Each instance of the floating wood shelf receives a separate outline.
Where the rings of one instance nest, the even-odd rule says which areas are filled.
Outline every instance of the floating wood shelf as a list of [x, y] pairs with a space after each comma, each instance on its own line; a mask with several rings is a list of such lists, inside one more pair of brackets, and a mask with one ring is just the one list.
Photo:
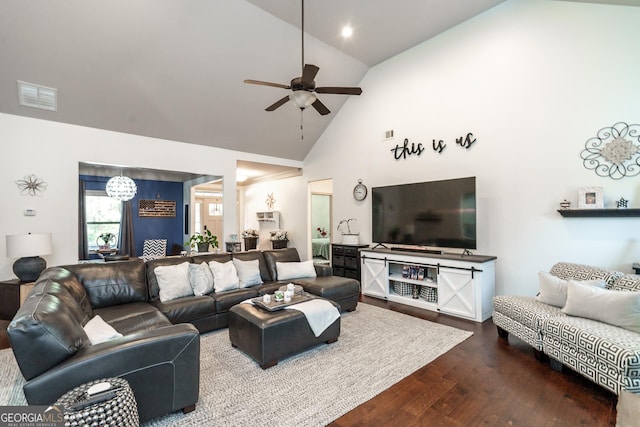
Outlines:
[[640, 209], [559, 209], [558, 212], [564, 217], [640, 217]]

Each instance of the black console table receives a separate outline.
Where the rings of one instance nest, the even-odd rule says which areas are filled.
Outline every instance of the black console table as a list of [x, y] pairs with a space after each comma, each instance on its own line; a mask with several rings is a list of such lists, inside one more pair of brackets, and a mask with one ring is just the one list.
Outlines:
[[366, 244], [358, 245], [332, 244], [332, 271], [334, 276], [346, 277], [355, 279], [359, 281], [361, 280], [360, 256], [359, 249], [369, 247]]

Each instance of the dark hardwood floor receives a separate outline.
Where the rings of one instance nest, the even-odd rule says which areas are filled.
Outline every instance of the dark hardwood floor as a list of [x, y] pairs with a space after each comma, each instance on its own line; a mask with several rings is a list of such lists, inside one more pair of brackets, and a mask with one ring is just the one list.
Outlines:
[[549, 364], [536, 361], [531, 346], [510, 335], [508, 342], [498, 337], [494, 324], [489, 320], [481, 324], [369, 297], [361, 297], [364, 302], [442, 324], [474, 332], [472, 337], [385, 391], [333, 422], [330, 426], [372, 426], [377, 425], [430, 426], [615, 426], [617, 396], [567, 368], [561, 372], [551, 371]]
[[[498, 338], [495, 326], [490, 319], [481, 324], [373, 298], [361, 297], [362, 302], [382, 307], [452, 327], [472, 331], [474, 335], [453, 349], [390, 388], [341, 417], [330, 425], [335, 427], [392, 425], [413, 426], [569, 426], [615, 426], [617, 397], [567, 368], [560, 372], [552, 371], [548, 364], [539, 362], [534, 358], [531, 347], [511, 335], [508, 342]], [[9, 347], [6, 333], [7, 321], [0, 321], [0, 349]]]

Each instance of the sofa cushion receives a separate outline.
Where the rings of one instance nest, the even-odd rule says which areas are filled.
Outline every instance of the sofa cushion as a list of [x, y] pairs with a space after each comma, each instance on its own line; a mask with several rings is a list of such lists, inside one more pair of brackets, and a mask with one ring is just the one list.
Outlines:
[[150, 304], [139, 302], [102, 308], [95, 310], [96, 315], [99, 315], [119, 332], [125, 335], [142, 332], [146, 332], [158, 328], [171, 325], [171, 323], [157, 308]]
[[224, 263], [232, 260], [232, 255], [229, 253], [218, 253], [220, 254], [215, 254], [197, 255], [193, 256], [193, 262], [198, 263], [207, 263], [207, 265], [210, 261], [214, 261]]
[[636, 332], [640, 332], [640, 292], [628, 292], [603, 289], [583, 285], [575, 281], [569, 281], [567, 291], [567, 298], [566, 305], [562, 308], [562, 312], [569, 315], [583, 317], [600, 321]]
[[493, 299], [494, 312], [498, 312], [502, 314], [532, 330], [537, 331], [541, 330], [541, 321], [548, 317], [555, 316], [564, 316], [560, 308], [556, 307], [538, 301], [533, 297], [523, 296], [502, 295], [504, 296], [495, 296]]
[[247, 261], [258, 260], [259, 264], [260, 275], [263, 282], [268, 282], [276, 279], [271, 275], [262, 251], [253, 251], [232, 253], [234, 259], [238, 259], [243, 261]]
[[189, 269], [188, 273], [190, 285], [194, 295], [202, 296], [211, 292], [214, 290], [213, 281], [213, 275], [209, 266], [205, 263], [189, 263]]
[[629, 291], [640, 292], [640, 275], [632, 274], [628, 274], [615, 281], [611, 287], [611, 289], [615, 290], [624, 291]]
[[541, 324], [541, 329], [543, 337], [543, 351], [551, 357], [559, 361], [595, 382], [617, 394], [623, 388], [637, 393], [640, 392], [640, 334], [598, 321], [580, 317], [566, 316], [544, 318]]
[[234, 257], [232, 261], [236, 269], [239, 282], [239, 287], [244, 288], [252, 286], [259, 285], [263, 283], [259, 267], [259, 260], [249, 260], [245, 261]]
[[86, 290], [76, 275], [67, 269], [60, 267], [51, 267], [46, 270], [40, 275], [39, 279], [50, 279], [62, 286], [64, 286], [69, 293], [78, 303], [89, 319], [89, 318], [93, 317], [92, 307]]
[[73, 319], [81, 325], [86, 324], [93, 317], [86, 313], [78, 302], [71, 294], [67, 288], [56, 280], [54, 280], [47, 278], [39, 278], [35, 284], [30, 294], [29, 298], [39, 298], [45, 295], [52, 295], [57, 297], [62, 305], [68, 310], [68, 314], [73, 317]]
[[173, 300], [168, 302], [154, 301], [152, 304], [173, 323], [187, 323], [199, 319], [215, 315], [216, 313], [216, 305], [214, 299], [209, 296], [192, 296]]
[[360, 289], [360, 285], [358, 281], [354, 279], [347, 278], [336, 276], [330, 276], [326, 277], [320, 277], [300, 279], [294, 280], [293, 282], [302, 286], [304, 290], [318, 296], [337, 302], [343, 299], [354, 297], [359, 295]]
[[154, 270], [156, 276], [159, 288], [159, 297], [162, 302], [164, 302], [183, 297], [189, 296], [194, 294], [189, 279], [189, 262], [184, 262], [177, 265], [156, 266]]
[[209, 266], [213, 274], [214, 282], [214, 288], [215, 292], [221, 292], [239, 288], [239, 281], [236, 269], [232, 260], [223, 263], [212, 261], [209, 262]]
[[299, 254], [295, 248], [287, 248], [283, 249], [268, 250], [263, 251], [264, 258], [272, 280], [277, 280], [277, 271], [276, 262], [300, 262]]
[[625, 274], [623, 272], [585, 265], [565, 262], [559, 262], [551, 268], [550, 273], [565, 280], [572, 279], [586, 281], [586, 280], [601, 279], [610, 287], [620, 278]]
[[312, 278], [316, 277], [316, 272], [312, 259], [307, 261], [299, 262], [276, 262], [277, 280], [279, 281], [306, 278]]
[[106, 322], [98, 315], [95, 315], [90, 321], [85, 324], [83, 328], [89, 339], [92, 345], [100, 344], [101, 343], [116, 338], [124, 336]]
[[65, 303], [59, 296], [42, 293], [27, 299], [17, 312], [8, 328], [8, 334], [12, 349], [24, 377], [29, 380], [52, 368], [73, 355], [82, 348], [90, 346], [90, 342], [76, 316], [73, 312], [82, 312], [80, 307], [73, 308], [69, 305], [78, 304], [70, 296]]
[[226, 313], [233, 306], [240, 303], [245, 300], [258, 296], [258, 291], [254, 288], [243, 288], [230, 291], [217, 292], [211, 295], [215, 301], [216, 313]]
[[64, 268], [76, 274], [79, 280], [87, 291], [91, 305], [94, 309], [113, 305], [148, 301], [144, 261], [139, 260], [108, 263], [87, 263], [64, 266]]

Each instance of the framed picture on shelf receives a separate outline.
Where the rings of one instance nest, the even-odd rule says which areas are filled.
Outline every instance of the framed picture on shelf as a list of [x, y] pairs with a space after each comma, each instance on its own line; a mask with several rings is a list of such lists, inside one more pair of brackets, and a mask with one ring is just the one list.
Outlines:
[[603, 187], [583, 187], [578, 189], [578, 209], [603, 209]]

